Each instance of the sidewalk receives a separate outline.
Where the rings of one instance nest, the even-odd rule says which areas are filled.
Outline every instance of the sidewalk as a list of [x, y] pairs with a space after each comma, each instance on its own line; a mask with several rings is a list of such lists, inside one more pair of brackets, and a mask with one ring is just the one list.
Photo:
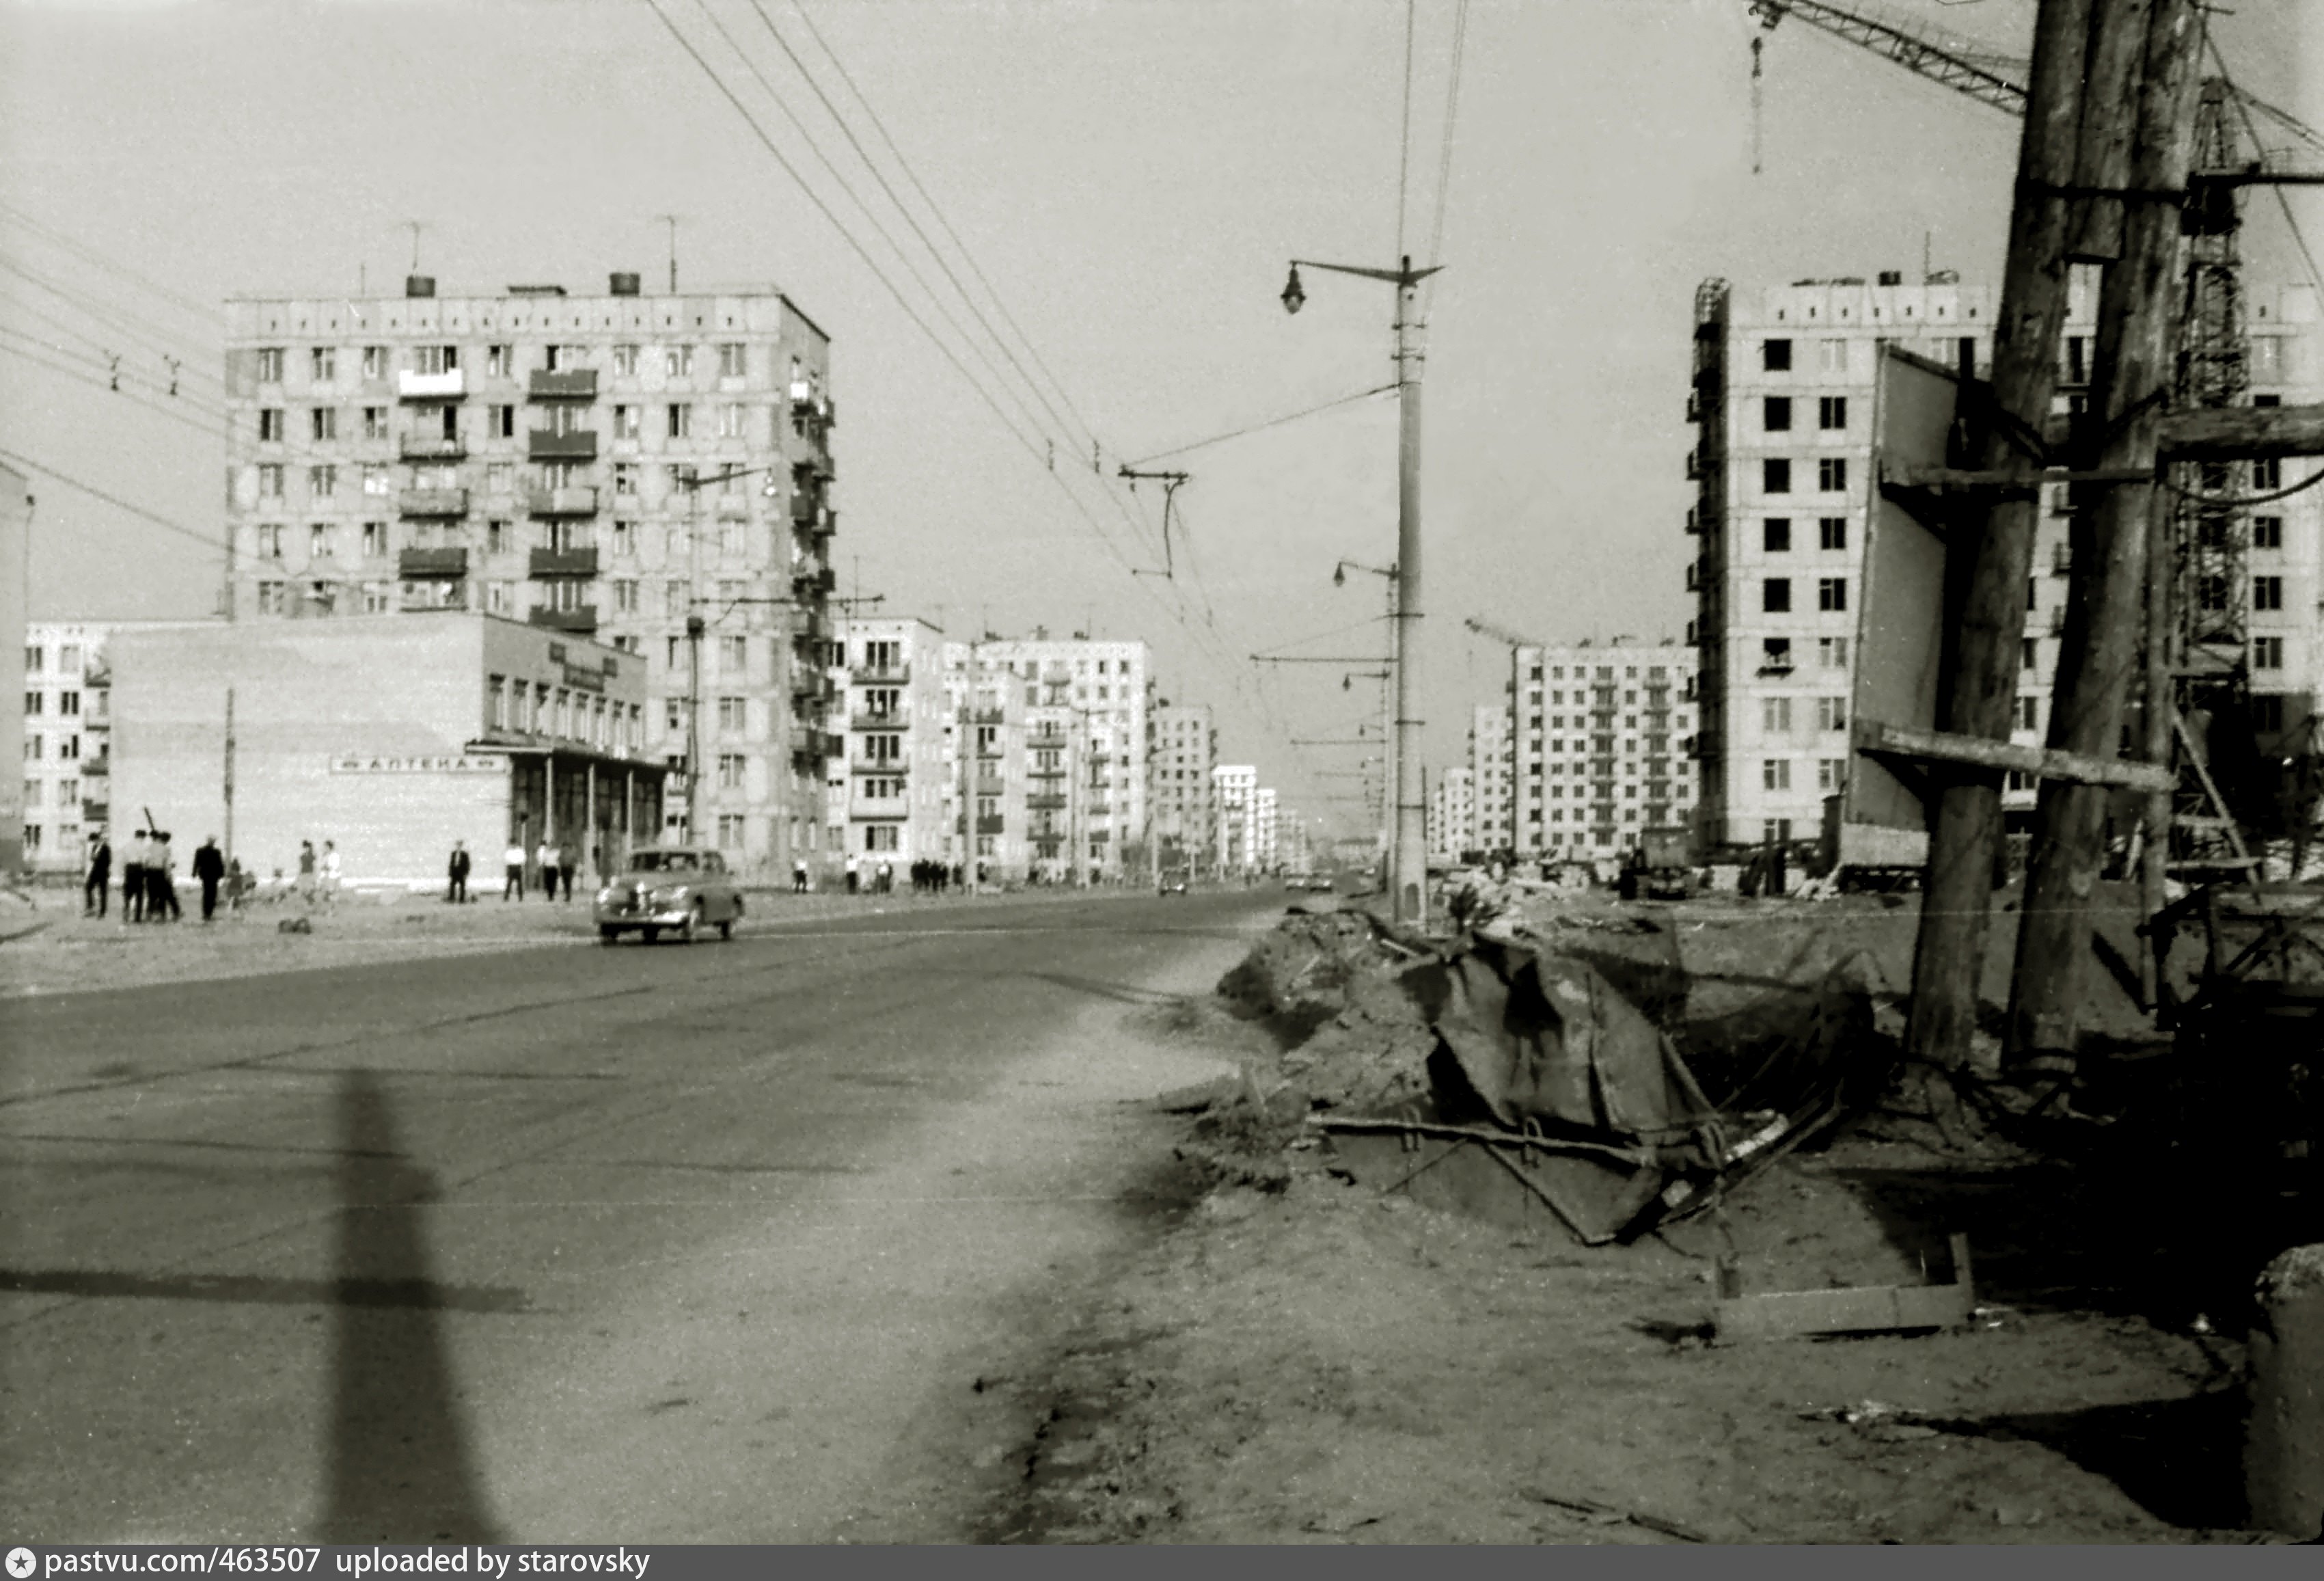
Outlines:
[[[118, 907], [103, 920], [81, 916], [79, 892], [46, 888], [19, 892], [32, 911], [12, 899], [0, 950], [0, 998], [153, 985], [439, 956], [596, 942], [589, 898], [577, 891], [573, 901], [503, 902], [496, 895], [463, 906], [447, 905], [438, 894], [347, 892], [333, 907], [310, 909], [294, 897], [257, 901], [207, 925], [198, 919], [198, 889], [180, 885], [185, 920], [169, 924], [124, 924]], [[978, 895], [916, 896], [907, 890], [882, 895], [745, 889], [746, 914], [737, 936], [773, 923], [902, 912], [951, 912], [965, 908], [1146, 894], [1140, 886], [1084, 891], [1040, 888]], [[282, 932], [278, 925], [303, 917], [312, 932]]]

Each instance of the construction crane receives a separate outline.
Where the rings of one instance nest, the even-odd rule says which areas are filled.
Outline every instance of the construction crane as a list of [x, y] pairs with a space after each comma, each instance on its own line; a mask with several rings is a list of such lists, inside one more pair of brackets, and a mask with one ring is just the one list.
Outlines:
[[[2313, 809], [2292, 807], [2285, 792], [2317, 777], [2294, 767], [2284, 788], [2272, 786], [2260, 757], [2251, 689], [2247, 557], [2250, 495], [2277, 488], [2274, 463], [2236, 462], [2176, 467], [2171, 564], [2173, 635], [2167, 659], [2178, 713], [2208, 725], [2206, 753], [2235, 823], [2264, 826], [2282, 820], [2303, 831]], [[2259, 140], [2260, 116], [2315, 151], [2324, 151], [2324, 134], [2216, 75], [2200, 85], [2185, 217], [2186, 251], [2176, 402], [2182, 407], [2221, 408], [2244, 403], [2251, 384], [2241, 285], [2239, 192], [2250, 183], [2286, 184], [2324, 184], [2324, 172], [2287, 171]], [[1934, 32], [1819, 0], [1748, 0], [1748, 10], [1768, 32], [1788, 16], [1875, 52], [1919, 75], [2015, 116], [2025, 115], [2027, 63]], [[2181, 855], [2204, 857], [2236, 844], [2235, 831], [2209, 816], [2211, 790], [2196, 774], [2184, 779], [2176, 810]], [[1755, 119], [1762, 38], [1752, 39]], [[2318, 733], [2305, 730], [2299, 756], [2313, 753]], [[2293, 742], [2279, 746], [2290, 763]]]

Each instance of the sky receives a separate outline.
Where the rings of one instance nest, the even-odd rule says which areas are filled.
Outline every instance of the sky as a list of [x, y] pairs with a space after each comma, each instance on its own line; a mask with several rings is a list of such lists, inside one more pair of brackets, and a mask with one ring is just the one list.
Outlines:
[[[1395, 557], [1397, 411], [1381, 394], [1191, 451], [1181, 448], [1389, 383], [1393, 291], [1384, 283], [1309, 270], [1298, 316], [1277, 301], [1290, 258], [1392, 267], [1400, 251], [1444, 266], [1426, 301], [1420, 674], [1430, 770], [1462, 760], [1470, 707], [1499, 698], [1508, 649], [1463, 628], [1464, 616], [1546, 641], [1679, 638], [1688, 617], [1684, 405], [1694, 287], [1937, 266], [1997, 280], [2018, 123], [1791, 19], [1766, 37], [1756, 175], [1747, 0], [1469, 0], [1449, 162], [1446, 109], [1460, 0], [21, 0], [0, 10], [0, 446], [108, 494], [116, 504], [38, 473], [31, 590], [35, 618], [205, 615], [218, 581], [224, 445], [189, 404], [216, 392], [223, 298], [392, 290], [418, 256], [447, 296], [546, 281], [593, 293], [616, 268], [666, 281], [672, 213], [681, 288], [772, 282], [832, 335], [841, 587], [965, 635], [1078, 631], [1152, 643], [1163, 696], [1217, 709], [1222, 760], [1257, 763], [1289, 809], [1360, 828], [1362, 745], [1335, 745], [1380, 717], [1374, 665], [1262, 664], [1250, 655], [1380, 653], [1384, 583], [1333, 565]], [[2324, 126], [2324, 29], [2309, 0], [2241, 0], [2215, 26], [2239, 84]], [[981, 273], [1031, 347], [1007, 337], [1056, 411], [1033, 403], [780, 49], [801, 56], [996, 325]], [[1864, 0], [2022, 55], [2034, 0]], [[1110, 478], [1125, 461], [1185, 470], [1164, 567], [1159, 489]], [[2295, 277], [2282, 226], [2254, 207], [2253, 278]], [[101, 358], [132, 338], [184, 347], [178, 401], [154, 353], [125, 352], [120, 393]], [[778, 105], [788, 106], [913, 259], [902, 263]], [[927, 211], [831, 63], [842, 62], [942, 216]], [[672, 35], [671, 23], [755, 116], [791, 175]], [[2295, 211], [2324, 244], [2324, 199], [2310, 190]]]

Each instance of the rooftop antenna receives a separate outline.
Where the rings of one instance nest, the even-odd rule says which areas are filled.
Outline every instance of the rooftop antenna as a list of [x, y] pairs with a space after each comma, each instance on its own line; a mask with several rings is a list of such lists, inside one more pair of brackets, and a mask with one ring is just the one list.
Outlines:
[[412, 239], [410, 273], [417, 274], [420, 268], [420, 237], [424, 224], [421, 220], [412, 219], [402, 223], [410, 231]]
[[678, 286], [677, 246], [677, 228], [680, 217], [674, 214], [664, 214], [655, 217], [667, 224], [669, 235], [669, 289], [671, 295], [678, 294]]

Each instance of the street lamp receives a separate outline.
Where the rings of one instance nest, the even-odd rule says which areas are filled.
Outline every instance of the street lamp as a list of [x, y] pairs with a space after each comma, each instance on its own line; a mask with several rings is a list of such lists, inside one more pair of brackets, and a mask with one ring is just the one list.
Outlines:
[[[1396, 739], [1389, 886], [1391, 919], [1400, 923], [1421, 927], [1426, 920], [1425, 810], [1417, 779], [1420, 752], [1415, 633], [1406, 624], [1421, 615], [1420, 483], [1421, 388], [1424, 356], [1418, 338], [1417, 286], [1442, 266], [1416, 269], [1406, 254], [1393, 271], [1294, 259], [1281, 299], [1286, 312], [1296, 313], [1305, 299], [1298, 271], [1302, 265], [1387, 282], [1397, 287], [1396, 353], [1400, 414], [1398, 463], [1398, 550], [1394, 570], [1394, 727]], [[1344, 561], [1335, 570], [1335, 580], [1343, 584]]]

